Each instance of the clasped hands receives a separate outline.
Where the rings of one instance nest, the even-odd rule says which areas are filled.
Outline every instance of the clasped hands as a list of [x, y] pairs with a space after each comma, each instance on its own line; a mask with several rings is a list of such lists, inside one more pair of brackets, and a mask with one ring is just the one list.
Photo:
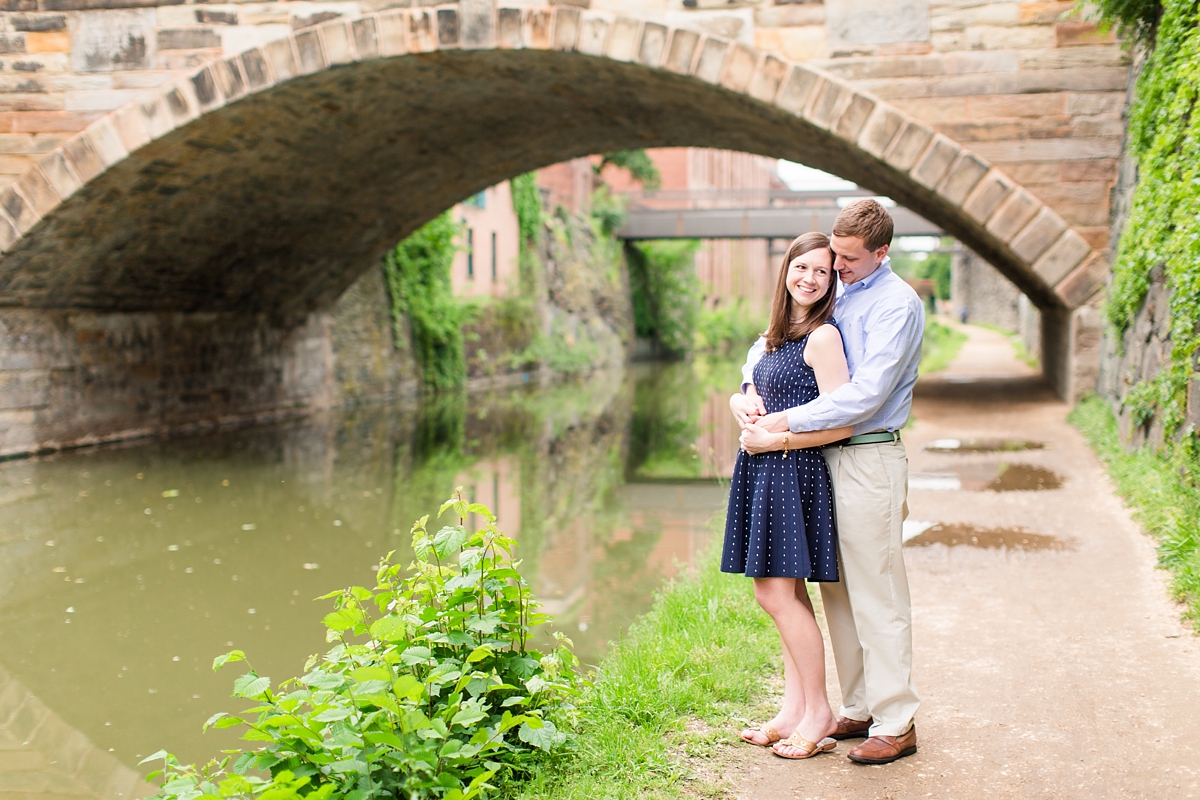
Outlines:
[[749, 389], [746, 394], [738, 393], [730, 397], [730, 408], [742, 429], [739, 439], [741, 450], [751, 454], [756, 454], [772, 450], [779, 449], [780, 438], [778, 434], [785, 433], [789, 430], [786, 412], [767, 414], [762, 400], [753, 389]]

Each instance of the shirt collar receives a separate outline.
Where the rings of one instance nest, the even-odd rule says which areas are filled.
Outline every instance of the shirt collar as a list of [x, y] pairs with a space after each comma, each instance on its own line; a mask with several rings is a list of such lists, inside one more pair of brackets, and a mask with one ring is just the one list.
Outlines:
[[885, 257], [876, 270], [862, 280], [848, 286], [842, 285], [841, 288], [846, 292], [860, 292], [870, 288], [887, 274], [891, 274], [890, 263], [890, 257]]

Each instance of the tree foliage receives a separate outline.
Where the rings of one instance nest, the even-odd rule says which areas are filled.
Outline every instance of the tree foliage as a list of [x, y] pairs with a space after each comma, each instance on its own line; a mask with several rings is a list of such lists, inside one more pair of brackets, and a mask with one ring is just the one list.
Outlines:
[[637, 242], [626, 247], [636, 335], [655, 341], [667, 352], [676, 355], [686, 355], [692, 347], [700, 298], [699, 283], [695, 274], [694, 259], [700, 245], [698, 240], [682, 239]]
[[466, 310], [453, 295], [451, 273], [460, 228], [448, 210], [406, 238], [384, 259], [383, 270], [390, 297], [395, 339], [399, 343], [405, 340], [404, 325], [408, 325], [424, 386], [434, 391], [458, 388], [465, 382], [466, 371], [461, 327]]
[[633, 179], [641, 183], [645, 189], [655, 190], [661, 187], [661, 174], [645, 150], [639, 149], [612, 152], [604, 155], [596, 170], [601, 173], [606, 165], [611, 165], [628, 170]]

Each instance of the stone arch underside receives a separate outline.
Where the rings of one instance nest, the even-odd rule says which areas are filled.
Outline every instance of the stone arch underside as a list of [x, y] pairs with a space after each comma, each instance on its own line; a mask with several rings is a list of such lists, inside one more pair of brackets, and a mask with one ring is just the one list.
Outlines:
[[470, 9], [398, 11], [323, 25], [209, 65], [107, 115], [70, 140], [0, 193], [0, 306], [126, 311], [237, 311], [287, 320], [328, 306], [391, 246], [440, 211], [476, 191], [530, 169], [590, 153], [638, 147], [693, 146], [738, 150], [804, 162], [891, 197], [936, 223], [987, 259], [1046, 312], [1059, 313], [1080, 306], [1100, 289], [1108, 266], [1058, 215], [987, 162], [930, 128], [832, 76], [702, 34], [576, 9]]

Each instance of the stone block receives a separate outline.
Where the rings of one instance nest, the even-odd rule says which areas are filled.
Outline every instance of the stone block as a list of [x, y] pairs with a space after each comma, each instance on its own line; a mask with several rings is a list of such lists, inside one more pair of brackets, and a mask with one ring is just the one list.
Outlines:
[[611, 30], [608, 47], [608, 57], [615, 60], [631, 62], [637, 57], [641, 41], [641, 21], [625, 17], [618, 17], [614, 22]]
[[1049, 286], [1055, 286], [1082, 262], [1092, 250], [1085, 240], [1072, 230], [1067, 229], [1034, 264], [1034, 270]]
[[665, 65], [668, 70], [681, 74], [690, 74], [700, 40], [700, 36], [697, 32], [681, 29], [674, 29], [672, 36]]
[[497, 12], [497, 49], [519, 49], [523, 46], [522, 31], [522, 8], [500, 8]]
[[1053, 27], [1055, 39], [1055, 46], [1060, 47], [1071, 47], [1114, 43], [1116, 41], [1115, 30], [1111, 28], [1103, 29], [1095, 22], [1074, 21], [1056, 23]]
[[91, 143], [94, 151], [106, 168], [112, 166], [126, 158], [128, 153], [110, 119], [105, 117], [98, 120], [88, 127], [85, 134]]
[[731, 48], [723, 70], [720, 83], [727, 88], [736, 92], [745, 92], [754, 74], [757, 65], [758, 57], [757, 52], [750, 48], [740, 44], [734, 44]]
[[175, 125], [173, 117], [168, 108], [165, 96], [159, 96], [146, 99], [138, 104], [144, 124], [152, 139], [157, 139], [174, 129]]
[[327, 65], [327, 58], [322, 46], [321, 38], [318, 31], [314, 29], [297, 34], [294, 38], [298, 61], [300, 74], [311, 74], [324, 69]]
[[553, 21], [553, 47], [557, 50], [572, 52], [576, 50], [580, 32], [581, 14], [580, 9], [560, 7], [555, 7]]
[[1015, 3], [991, 2], [981, 2], [968, 7], [956, 7], [949, 5], [937, 6], [928, 18], [931, 31], [962, 31], [971, 26], [1014, 26], [1020, 23], [1020, 7]]
[[18, 54], [26, 52], [26, 34], [0, 34], [0, 54]]
[[[235, 26], [239, 24], [238, 12], [234, 11], [224, 11], [209, 9], [196, 9], [194, 12], [195, 21], [200, 24], [211, 24]], [[159, 12], [160, 17], [159, 21], [162, 25], [161, 13], [163, 12]]]
[[54, 151], [42, 157], [38, 163], [43, 173], [54, 188], [57, 194], [63, 199], [70, 197], [82, 185], [80, 181], [67, 165], [63, 155], [60, 151]]
[[[139, 104], [133, 103], [121, 107], [112, 113], [110, 121], [119, 138], [125, 150], [131, 153], [150, 142], [151, 136], [147, 128]], [[241, 81], [241, 76], [239, 71], [237, 80]], [[225, 96], [232, 96], [228, 91]]]
[[995, 142], [981, 142], [973, 146], [974, 150], [989, 161], [1002, 163], [1013, 162], [1087, 160], [1120, 157], [1122, 144], [1120, 138], [1086, 138], [1072, 137], [1059, 139], [1037, 140], [1018, 140]]
[[460, 46], [460, 27], [459, 14], [457, 8], [437, 8], [436, 13], [437, 44], [439, 49], [453, 49]]
[[961, 150], [958, 145], [943, 135], [939, 134], [934, 137], [932, 143], [913, 168], [910, 173], [917, 182], [929, 189], [934, 190], [948, 173], [951, 166], [959, 156]]
[[1034, 217], [1012, 241], [1010, 246], [1015, 253], [1027, 263], [1032, 264], [1060, 237], [1067, 227], [1066, 222], [1049, 207], [1043, 206]]
[[16, 243], [20, 239], [21, 235], [13, 222], [0, 212], [0, 252], [9, 252]]
[[270, 65], [274, 79], [273, 83], [281, 83], [296, 77], [299, 73], [299, 69], [294, 51], [291, 36], [266, 44], [263, 48], [266, 58]]
[[432, 52], [438, 50], [438, 41], [436, 19], [434, 13], [428, 10], [415, 10], [405, 15], [408, 25], [406, 39], [410, 52]]
[[[47, 407], [51, 400], [51, 374], [49, 370], [30, 370], [17, 372], [0, 372], [0, 409], [7, 411], [25, 408]], [[7, 765], [6, 773], [29, 770], [32, 762], [37, 764], [37, 753], [30, 753], [27, 747], [23, 753], [19, 749], [13, 753], [18, 759], [7, 759], [0, 761], [0, 770]], [[0, 791], [6, 788], [0, 783]], [[0, 755], [8, 755], [1, 750]]]
[[188, 28], [186, 29], [166, 29], [157, 31], [157, 51], [172, 50], [187, 50], [221, 48], [221, 38], [210, 28]]
[[227, 100], [232, 100], [242, 96], [247, 88], [236, 58], [219, 60], [213, 64], [212, 69], [222, 94]]
[[351, 23], [351, 31], [357, 59], [361, 61], [378, 58], [380, 54], [377, 20], [373, 16], [356, 20]]
[[1126, 103], [1126, 93], [1122, 91], [1096, 92], [1066, 93], [1065, 98], [1065, 113], [1072, 115], [1122, 114]]
[[153, 9], [121, 9], [115, 10], [77, 12], [69, 18], [72, 70], [81, 73], [152, 68], [155, 62], [155, 13]]
[[799, 27], [772, 29], [755, 29], [755, 44], [759, 49], [774, 53], [793, 61], [806, 61], [826, 58], [829, 53], [827, 31], [823, 24]]
[[223, 100], [211, 68], [206, 68], [191, 76], [190, 81], [201, 110], [210, 109], [221, 104]]
[[1005, 202], [1001, 205], [987, 222], [987, 229], [1001, 240], [1010, 241], [1027, 223], [1031, 221], [1041, 207], [1041, 203], [1024, 189], [1018, 189], [1009, 196]]
[[266, 54], [259, 48], [254, 48], [244, 52], [238, 57], [249, 87], [252, 90], [260, 89], [270, 84], [271, 80]]
[[461, 48], [466, 49], [475, 49], [494, 48], [496, 43], [496, 17], [494, 12], [495, 0], [459, 0], [459, 10], [461, 30]]
[[1007, 176], [997, 170], [991, 169], [977, 184], [963, 203], [963, 208], [969, 215], [980, 223], [985, 223], [1013, 190], [1013, 183]]
[[607, 52], [608, 38], [612, 23], [612, 16], [606, 13], [596, 12], [586, 12], [581, 16], [578, 50], [583, 54], [595, 56], [604, 56]]
[[779, 5], [755, 8], [754, 15], [756, 27], [761, 28], [781, 28], [805, 26], [825, 26], [827, 14], [824, 4], [818, 3], [803, 3], [805, 4]]
[[62, 97], [65, 109], [70, 111], [83, 112], [100, 112], [112, 110], [122, 105], [135, 97], [140, 93], [136, 90], [125, 90], [106, 89], [102, 90], [82, 90], [65, 92]]
[[349, 24], [345, 22], [325, 23], [318, 27], [316, 32], [319, 33], [322, 45], [330, 65], [344, 64], [353, 62], [355, 58]]
[[904, 116], [894, 109], [883, 105], [878, 105], [869, 117], [857, 139], [857, 143], [860, 149], [877, 158], [882, 159], [906, 120]]
[[835, 82], [822, 77], [815, 88], [807, 112], [807, 118], [809, 122], [823, 129], [829, 130], [836, 122], [845, 106], [849, 101], [853, 91], [841, 83]]
[[638, 62], [649, 67], [658, 68], [662, 65], [668, 41], [669, 31], [665, 26], [656, 23], [648, 22], [643, 25], [642, 37], [639, 49]]
[[174, 122], [176, 127], [184, 125], [199, 116], [198, 102], [194, 96], [190, 82], [181, 81], [173, 84], [166, 90], [164, 97], [166, 101], [166, 106]]
[[19, 193], [14, 185], [11, 184], [0, 191], [0, 209], [3, 209], [4, 213], [15, 225], [18, 231], [22, 234], [26, 233], [40, 220], [40, 216], [28, 201]]
[[[534, 9], [526, 12], [524, 19], [524, 34], [523, 38], [525, 47], [536, 49], [549, 49], [551, 41], [550, 37], [553, 18], [551, 10], [546, 9]], [[630, 56], [626, 60], [632, 60], [635, 43], [631, 48]]]
[[25, 52], [33, 54], [34, 53], [69, 52], [71, 41], [68, 31], [54, 31], [32, 32], [25, 34]]
[[1022, 25], [1049, 25], [1058, 21], [1076, 8], [1079, 4], [1071, 0], [1047, 0], [1038, 2], [1022, 2], [1019, 7], [1018, 20]]
[[753, 77], [747, 90], [749, 95], [764, 102], [772, 103], [777, 95], [788, 70], [788, 65], [781, 60], [768, 54], [763, 60]]
[[1130, 56], [1129, 51], [1117, 45], [1055, 49], [1038, 49], [1019, 53], [1020, 69], [1035, 70], [1092, 67], [1128, 67]]
[[834, 49], [854, 47], [860, 45], [876, 45], [907, 42], [927, 42], [930, 38], [930, 0], [892, 0], [886, 3], [880, 3], [876, 0], [828, 0], [825, 4], [830, 47]]
[[379, 14], [376, 19], [379, 53], [381, 57], [390, 57], [409, 53], [409, 42], [408, 38], [410, 27], [409, 15], [402, 11]]
[[703, 42], [694, 73], [695, 76], [707, 82], [717, 84], [723, 71], [725, 61], [730, 49], [730, 42], [713, 37], [706, 37]]
[[0, 11], [8, 12], [23, 11], [38, 11], [38, 4], [37, 0], [2, 0], [0, 3]]
[[909, 119], [897, 136], [895, 141], [884, 155], [884, 160], [901, 171], [907, 171], [912, 168], [928, 146], [933, 137], [933, 131], [919, 122]]
[[859, 136], [876, 105], [876, 100], [853, 91], [848, 101], [840, 112], [833, 129], [834, 133], [849, 141], [856, 142]]
[[1102, 253], [1094, 252], [1083, 265], [1076, 269], [1055, 287], [1056, 294], [1071, 308], [1079, 308], [1085, 304], [1103, 290], [1110, 270], [1110, 265]]
[[20, 14], [13, 16], [10, 21], [14, 31], [25, 32], [65, 31], [67, 27], [66, 16], [62, 14]]
[[796, 116], [803, 117], [813, 92], [820, 78], [814, 71], [803, 66], [793, 65], [775, 101], [776, 105]]
[[44, 217], [62, 201], [57, 192], [43, 173], [41, 169], [34, 167], [18, 178], [15, 186], [22, 197], [26, 199], [39, 216]]

